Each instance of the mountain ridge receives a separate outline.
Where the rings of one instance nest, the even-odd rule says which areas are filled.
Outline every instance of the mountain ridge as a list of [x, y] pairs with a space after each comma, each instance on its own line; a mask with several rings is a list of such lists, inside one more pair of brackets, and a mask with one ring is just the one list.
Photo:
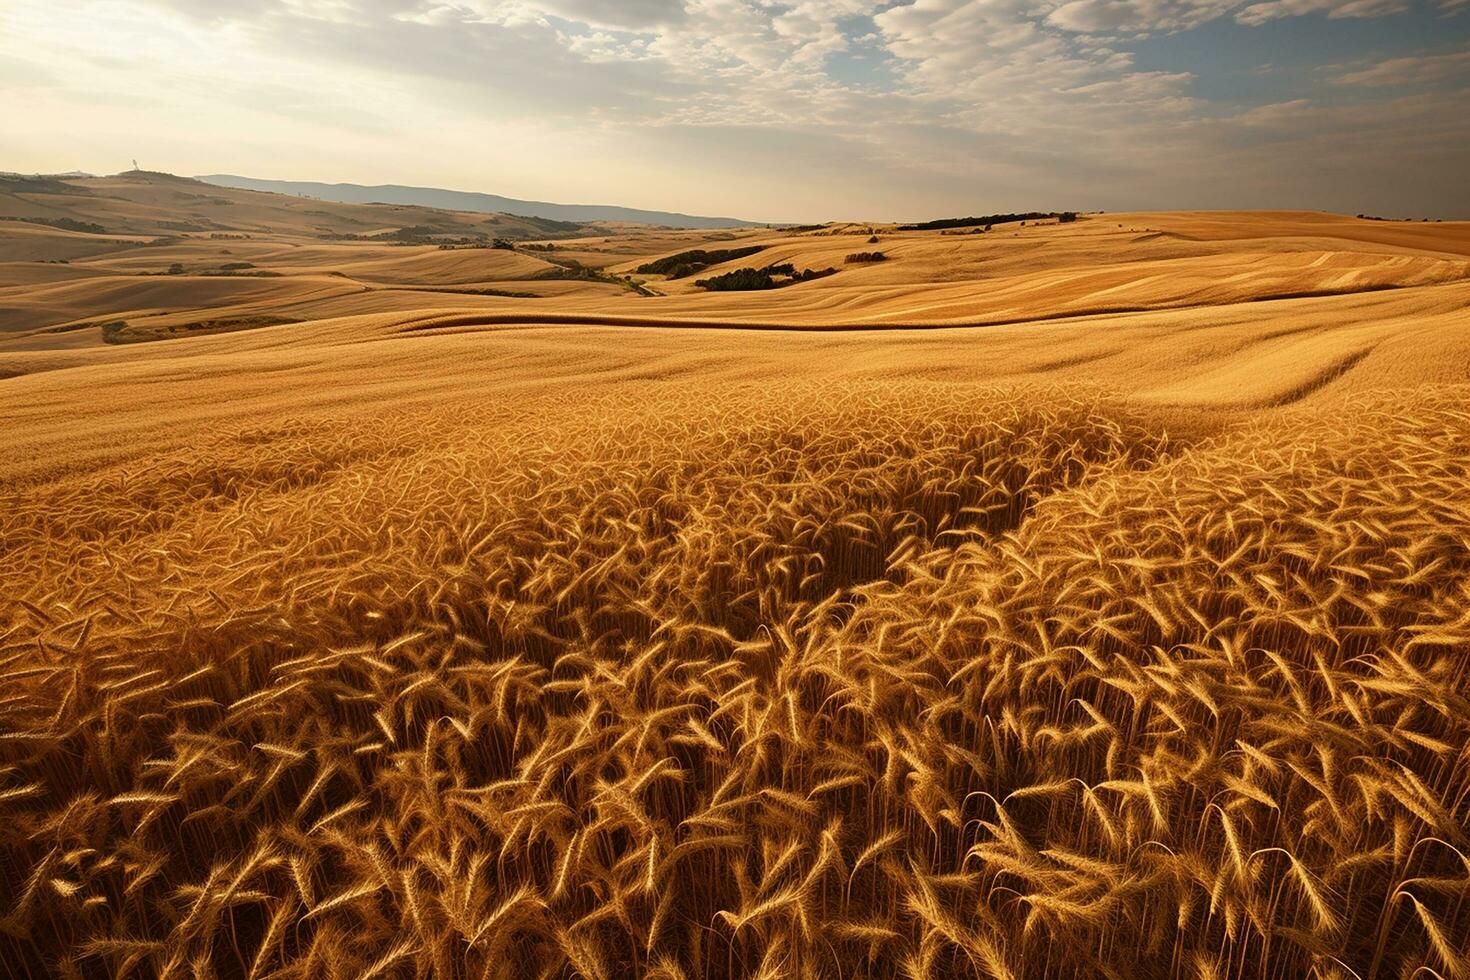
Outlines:
[[599, 221], [627, 222], [685, 228], [712, 228], [758, 226], [765, 223], [735, 218], [703, 216], [609, 205], [569, 205], [516, 199], [488, 193], [394, 184], [374, 185], [267, 179], [227, 174], [198, 175], [197, 180], [218, 186], [305, 196], [341, 203], [380, 203], [424, 206], [461, 211], [511, 214], [564, 221], [588, 222]]

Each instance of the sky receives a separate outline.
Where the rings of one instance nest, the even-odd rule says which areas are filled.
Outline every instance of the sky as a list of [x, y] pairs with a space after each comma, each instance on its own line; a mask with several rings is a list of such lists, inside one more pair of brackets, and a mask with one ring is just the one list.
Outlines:
[[1294, 208], [1405, 217], [1470, 218], [1470, 0], [246, 0], [3, 0], [0, 11], [0, 171], [115, 173], [133, 165], [187, 175], [229, 173], [265, 178], [446, 187], [564, 203], [611, 204], [770, 221], [898, 220], [1026, 210]]

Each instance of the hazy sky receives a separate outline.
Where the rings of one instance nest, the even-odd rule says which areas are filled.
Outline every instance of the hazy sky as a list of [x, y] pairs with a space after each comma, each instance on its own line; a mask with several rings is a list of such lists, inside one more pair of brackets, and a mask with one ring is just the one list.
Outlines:
[[188, 175], [221, 172], [271, 178], [430, 185], [571, 203], [608, 203], [769, 220], [922, 218], [1003, 210], [1228, 207], [1295, 207], [1401, 216], [1470, 217], [1470, 0], [453, 0], [3, 0], [0, 9], [0, 170], [117, 172], [132, 164]]

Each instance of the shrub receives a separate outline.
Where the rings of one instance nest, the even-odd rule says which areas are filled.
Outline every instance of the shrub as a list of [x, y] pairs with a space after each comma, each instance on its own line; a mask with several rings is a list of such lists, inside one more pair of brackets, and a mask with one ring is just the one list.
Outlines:
[[803, 282], [827, 277], [836, 274], [838, 270], [832, 267], [820, 270], [816, 270], [808, 269], [804, 270], [794, 278], [794, 281]]
[[574, 221], [563, 221], [541, 217], [511, 214], [510, 217], [529, 224], [538, 229], [550, 233], [572, 234], [583, 231], [584, 225]]
[[770, 265], [762, 269], [744, 268], [718, 276], [696, 281], [695, 285], [710, 291], [744, 291], [772, 289], [833, 275], [838, 271], [834, 268], [819, 270], [808, 269], [797, 271], [793, 264]]
[[744, 291], [761, 290], [777, 288], [784, 284], [777, 281], [768, 270], [745, 268], [713, 277], [696, 281], [696, 286], [711, 291]]
[[425, 225], [404, 226], [395, 231], [374, 237], [385, 240], [408, 242], [417, 242], [442, 232], [439, 228]]
[[748, 246], [740, 248], [708, 251], [696, 249], [674, 254], [644, 264], [636, 268], [635, 272], [646, 275], [664, 275], [671, 279], [685, 278], [710, 266], [750, 256], [763, 250], [765, 246]]
[[1011, 222], [1056, 217], [1058, 212], [1029, 212], [1023, 213], [998, 214], [976, 217], [942, 219], [931, 221], [899, 226], [899, 230], [910, 231], [936, 230], [950, 228], [972, 227]]
[[887, 260], [887, 256], [883, 252], [874, 251], [870, 252], [860, 252], [849, 254], [844, 261], [849, 264], [882, 262]]
[[62, 230], [94, 234], [107, 234], [106, 229], [100, 225], [68, 218], [18, 217], [6, 216], [0, 217], [0, 221], [13, 221], [37, 224]]

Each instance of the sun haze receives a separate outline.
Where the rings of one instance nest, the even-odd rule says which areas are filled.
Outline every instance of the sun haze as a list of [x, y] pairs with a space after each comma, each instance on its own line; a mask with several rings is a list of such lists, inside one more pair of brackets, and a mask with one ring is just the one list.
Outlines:
[[1465, 3], [1371, 0], [767, 2], [763, 0], [270, 0], [262, 3], [9, 0], [0, 19], [0, 539], [0, 979], [663, 978], [1374, 980], [1470, 979], [1470, 224]]

